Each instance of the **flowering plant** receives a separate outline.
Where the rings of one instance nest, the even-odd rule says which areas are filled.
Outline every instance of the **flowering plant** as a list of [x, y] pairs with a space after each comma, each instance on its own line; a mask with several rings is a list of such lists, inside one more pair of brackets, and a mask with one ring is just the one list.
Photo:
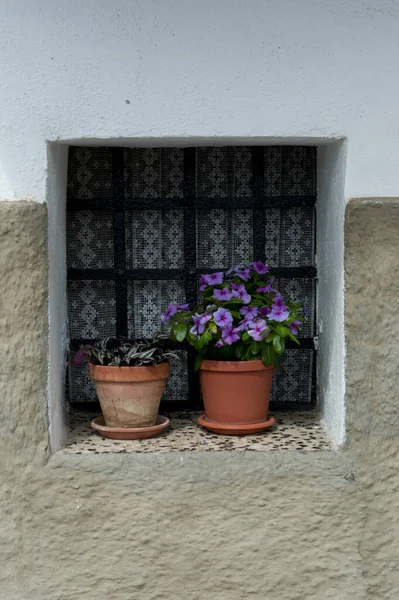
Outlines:
[[265, 365], [278, 364], [278, 358], [284, 351], [286, 338], [290, 339], [299, 344], [297, 334], [304, 319], [304, 307], [302, 302], [284, 299], [274, 287], [274, 278], [269, 275], [270, 267], [258, 260], [244, 267], [235, 266], [227, 271], [200, 275], [200, 289], [202, 296], [199, 306], [191, 311], [187, 304], [178, 305], [170, 303], [166, 312], [162, 313], [161, 320], [170, 326], [170, 336], [173, 341], [182, 342], [186, 341], [197, 350], [195, 369], [199, 368], [203, 359], [220, 360], [237, 360], [244, 361], [261, 359]]

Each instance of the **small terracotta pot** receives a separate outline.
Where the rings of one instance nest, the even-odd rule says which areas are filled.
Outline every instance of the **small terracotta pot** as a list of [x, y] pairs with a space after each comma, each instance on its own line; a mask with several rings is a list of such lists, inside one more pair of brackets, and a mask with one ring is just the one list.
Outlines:
[[108, 427], [125, 427], [129, 428], [148, 427], [155, 425], [161, 399], [167, 378], [171, 372], [169, 362], [154, 366], [134, 367], [121, 367], [96, 365], [89, 363], [89, 372], [94, 384], [99, 399], [105, 422]]
[[267, 421], [271, 388], [273, 375], [273, 365], [265, 367], [261, 360], [251, 361], [221, 361], [203, 360], [200, 369], [200, 379], [205, 411], [205, 416], [209, 421], [222, 423], [239, 424], [259, 423]]

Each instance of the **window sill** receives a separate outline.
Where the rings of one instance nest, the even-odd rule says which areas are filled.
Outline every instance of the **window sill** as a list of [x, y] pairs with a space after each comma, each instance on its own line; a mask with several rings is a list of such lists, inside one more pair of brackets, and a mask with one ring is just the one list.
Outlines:
[[294, 450], [305, 452], [332, 450], [332, 446], [321, 424], [317, 411], [312, 410], [293, 412], [274, 412], [278, 425], [267, 431], [256, 435], [240, 436], [229, 436], [217, 435], [207, 431], [196, 424], [196, 419], [199, 413], [189, 412], [176, 412], [168, 414], [172, 422], [165, 433], [155, 438], [144, 440], [112, 440], [103, 438], [91, 429], [90, 422], [99, 412], [76, 411], [72, 409], [69, 416], [69, 428], [67, 445], [61, 452], [69, 454], [84, 454], [88, 455], [99, 454], [154, 454], [180, 452], [211, 452], [242, 451], [260, 452]]

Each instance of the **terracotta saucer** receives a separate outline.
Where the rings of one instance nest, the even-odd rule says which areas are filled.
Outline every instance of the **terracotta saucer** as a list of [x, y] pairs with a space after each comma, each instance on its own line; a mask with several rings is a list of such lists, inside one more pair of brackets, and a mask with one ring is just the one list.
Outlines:
[[127, 428], [109, 427], [105, 425], [104, 417], [102, 415], [92, 420], [91, 425], [100, 435], [106, 438], [127, 440], [151, 438], [156, 436], [163, 432], [169, 425], [170, 421], [167, 417], [158, 415], [155, 426], [136, 428]]
[[221, 423], [208, 420], [203, 413], [197, 420], [198, 424], [215, 433], [227, 435], [248, 435], [260, 432], [275, 425], [276, 421], [274, 417], [270, 416], [268, 420], [263, 422], [244, 424]]

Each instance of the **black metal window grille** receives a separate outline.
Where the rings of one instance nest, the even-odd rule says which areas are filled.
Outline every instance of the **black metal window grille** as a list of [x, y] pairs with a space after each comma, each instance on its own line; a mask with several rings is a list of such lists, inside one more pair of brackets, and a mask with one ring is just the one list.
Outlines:
[[[312, 405], [315, 401], [315, 368], [314, 331], [316, 267], [315, 256], [316, 149], [308, 146], [260, 147], [138, 148], [115, 148], [69, 147], [67, 221], [68, 299], [70, 346], [67, 380], [67, 397], [71, 403], [94, 402], [96, 397], [85, 368], [72, 366], [74, 354], [80, 345], [108, 335], [126, 338], [151, 334], [160, 327], [160, 313], [171, 302], [196, 304], [198, 275], [202, 272], [225, 269], [234, 264], [260, 259], [272, 265], [278, 287], [283, 294], [304, 300], [309, 310], [309, 320], [302, 332], [301, 348], [290, 347], [283, 356], [273, 386], [272, 401], [274, 405]], [[200, 394], [197, 376], [193, 372], [193, 353], [180, 350], [181, 362], [173, 364], [173, 371], [165, 391], [164, 402], [184, 408], [200, 406]]]

